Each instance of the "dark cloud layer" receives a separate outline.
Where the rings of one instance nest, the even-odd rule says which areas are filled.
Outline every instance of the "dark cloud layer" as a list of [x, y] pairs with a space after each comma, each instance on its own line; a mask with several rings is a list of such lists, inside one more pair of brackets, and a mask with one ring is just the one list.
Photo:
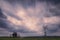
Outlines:
[[7, 25], [4, 20], [0, 20], [0, 27], [3, 28], [7, 28]]
[[3, 28], [7, 28], [7, 25], [4, 20], [1, 19], [6, 19], [7, 17], [3, 14], [1, 8], [0, 10], [0, 27]]
[[0, 18], [7, 18], [3, 13], [1, 7], [0, 10]]
[[49, 23], [50, 27], [48, 25], [47, 30], [47, 32], [51, 33], [55, 33], [56, 32], [60, 29], [58, 24], [50, 24]]
[[29, 6], [33, 5], [31, 6], [35, 5], [35, 1], [37, 0], [4, 0], [12, 4], [12, 5], [16, 5], [14, 4], [17, 3], [21, 4], [25, 7], [28, 5]]
[[28, 2], [29, 4], [29, 1], [32, 5], [32, 3], [36, 3], [36, 1], [45, 2], [43, 1], [47, 2], [50, 2], [55, 4], [59, 4], [60, 2], [60, 0], [4, 0], [10, 2], [10, 3], [14, 3], [18, 2], [24, 4], [22, 3]]

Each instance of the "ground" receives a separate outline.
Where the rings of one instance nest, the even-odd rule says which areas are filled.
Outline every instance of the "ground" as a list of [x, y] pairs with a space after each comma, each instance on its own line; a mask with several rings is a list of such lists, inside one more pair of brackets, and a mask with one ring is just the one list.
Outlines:
[[40, 37], [41, 38], [36, 37], [28, 38], [16, 38], [4, 37], [0, 37], [0, 40], [60, 40], [60, 37], [58, 38], [59, 37], [55, 38], [46, 38], [48, 37], [44, 38]]

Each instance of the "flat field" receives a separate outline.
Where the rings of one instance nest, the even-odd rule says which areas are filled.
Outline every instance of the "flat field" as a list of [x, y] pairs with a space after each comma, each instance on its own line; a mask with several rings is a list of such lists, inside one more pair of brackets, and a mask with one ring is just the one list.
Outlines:
[[8, 37], [0, 37], [0, 40], [60, 40], [60, 38], [59, 37], [55, 38], [46, 38], [48, 37], [44, 38], [40, 37], [40, 38], [35, 37], [29, 38], [31, 37], [27, 38], [14, 38], [10, 37], [12, 38]]

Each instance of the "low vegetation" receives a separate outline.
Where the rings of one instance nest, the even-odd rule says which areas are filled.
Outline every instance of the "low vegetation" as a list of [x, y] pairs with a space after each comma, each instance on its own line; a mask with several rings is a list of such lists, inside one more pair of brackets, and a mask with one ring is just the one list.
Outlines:
[[0, 37], [0, 40], [60, 40], [60, 37], [29, 37], [21, 38], [17, 37], [19, 38], [7, 37]]

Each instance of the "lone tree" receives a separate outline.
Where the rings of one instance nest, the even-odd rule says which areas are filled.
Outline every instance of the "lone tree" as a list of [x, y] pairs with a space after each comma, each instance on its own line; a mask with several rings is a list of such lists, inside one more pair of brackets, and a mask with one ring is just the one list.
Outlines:
[[47, 34], [47, 31], [46, 33], [47, 28], [47, 24], [46, 26], [43, 26], [44, 30], [44, 35], [46, 38]]
[[13, 32], [12, 36], [15, 37], [17, 37], [17, 32]]

